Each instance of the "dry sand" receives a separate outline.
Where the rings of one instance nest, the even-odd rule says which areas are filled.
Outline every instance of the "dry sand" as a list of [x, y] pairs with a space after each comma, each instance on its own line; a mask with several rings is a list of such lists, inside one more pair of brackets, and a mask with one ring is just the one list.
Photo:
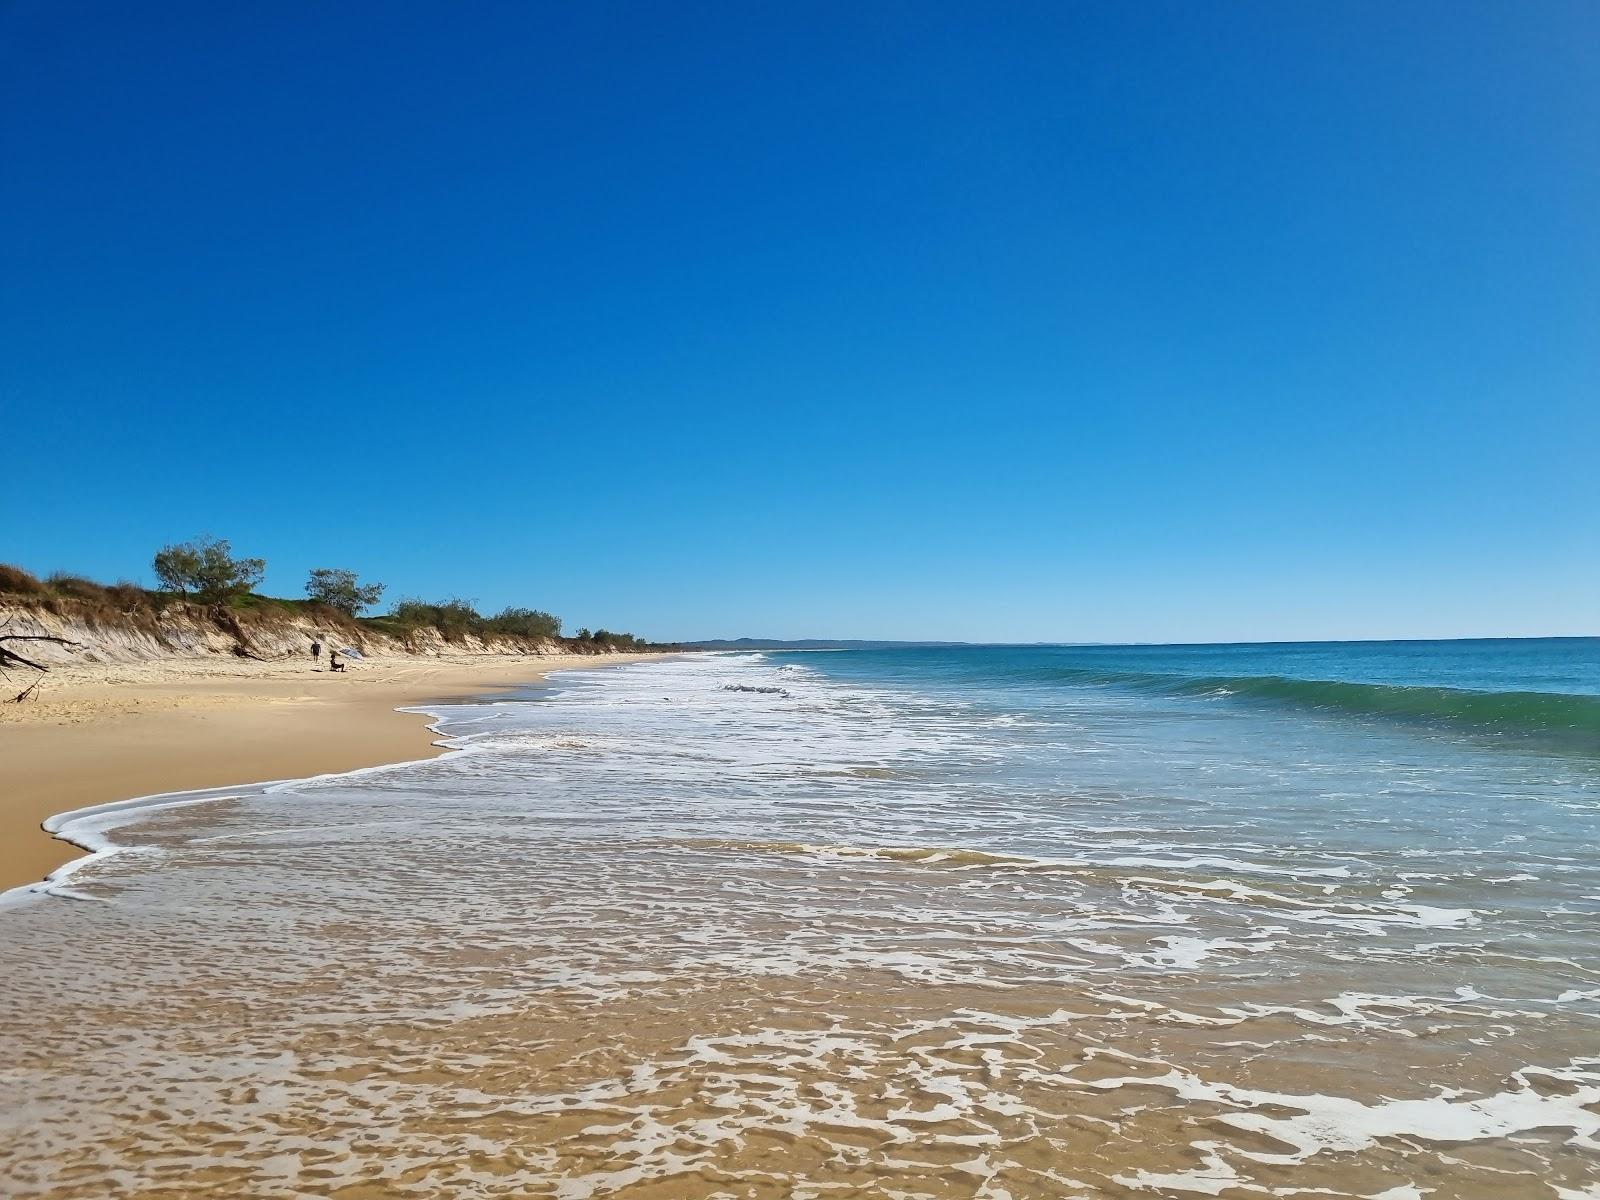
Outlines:
[[157, 793], [292, 778], [433, 756], [440, 752], [422, 714], [396, 713], [395, 708], [537, 682], [552, 670], [620, 663], [656, 656], [496, 656], [465, 655], [436, 657], [394, 656], [351, 662], [346, 673], [313, 670], [309, 660], [267, 662], [218, 658], [56, 668], [46, 675], [37, 700], [0, 706], [0, 890], [37, 880], [83, 852], [39, 829], [46, 817], [86, 805]]

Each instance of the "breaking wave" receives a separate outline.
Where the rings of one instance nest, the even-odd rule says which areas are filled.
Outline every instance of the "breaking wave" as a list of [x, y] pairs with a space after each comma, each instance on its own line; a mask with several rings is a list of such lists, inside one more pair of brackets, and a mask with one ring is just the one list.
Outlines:
[[1438, 723], [1477, 731], [1536, 736], [1581, 745], [1600, 753], [1600, 696], [1530, 691], [1488, 691], [1435, 686], [1412, 686], [1280, 676], [1190, 676], [1167, 673], [1054, 668], [1049, 673], [1061, 682], [1126, 688], [1150, 694], [1263, 702], [1349, 715]]

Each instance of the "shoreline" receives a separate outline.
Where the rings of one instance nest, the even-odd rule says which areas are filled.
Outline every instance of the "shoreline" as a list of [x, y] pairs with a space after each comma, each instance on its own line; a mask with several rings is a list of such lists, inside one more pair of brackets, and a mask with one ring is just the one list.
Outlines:
[[653, 660], [665, 653], [598, 655], [508, 655], [388, 656], [353, 661], [345, 673], [316, 671], [298, 662], [199, 659], [137, 664], [79, 664], [50, 671], [40, 700], [0, 707], [0, 893], [34, 885], [95, 852], [46, 831], [43, 823], [87, 809], [173, 794], [224, 790], [426, 759], [449, 753], [432, 728], [437, 718], [417, 707], [466, 695], [481, 695], [543, 682], [553, 671]]

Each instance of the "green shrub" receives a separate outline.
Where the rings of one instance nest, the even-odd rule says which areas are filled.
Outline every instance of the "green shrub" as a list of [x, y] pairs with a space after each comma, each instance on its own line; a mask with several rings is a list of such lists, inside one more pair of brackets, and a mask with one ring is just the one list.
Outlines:
[[523, 607], [508, 607], [484, 621], [485, 629], [490, 632], [532, 638], [552, 638], [559, 635], [561, 624], [560, 619], [546, 612]]
[[469, 633], [482, 632], [483, 619], [470, 602], [459, 598], [453, 598], [436, 606], [436, 625], [447, 640], [460, 641]]
[[595, 631], [588, 636], [588, 640], [619, 650], [630, 650], [640, 648], [648, 644], [631, 633], [616, 633], [603, 629]]
[[432, 627], [437, 629], [446, 640], [461, 641], [467, 634], [484, 632], [485, 620], [468, 601], [456, 597], [439, 603], [430, 603], [414, 598], [405, 598], [398, 602], [388, 615], [391, 620], [407, 628]]
[[435, 606], [414, 598], [401, 598], [394, 606], [386, 618], [404, 627], [411, 628], [434, 625]]

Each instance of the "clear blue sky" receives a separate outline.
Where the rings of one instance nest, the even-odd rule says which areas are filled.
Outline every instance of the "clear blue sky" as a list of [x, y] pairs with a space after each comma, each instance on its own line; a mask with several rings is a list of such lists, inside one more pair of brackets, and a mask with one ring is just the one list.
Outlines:
[[1600, 632], [1600, 4], [1570, 3], [523, 4], [149, 5], [11, 0], [0, 5], [0, 398], [7, 434], [2, 559], [146, 582], [159, 544], [208, 531], [268, 560], [267, 590], [297, 595], [310, 566], [348, 564], [404, 593], [546, 606], [569, 620], [667, 637], [738, 635], [1157, 640]]

